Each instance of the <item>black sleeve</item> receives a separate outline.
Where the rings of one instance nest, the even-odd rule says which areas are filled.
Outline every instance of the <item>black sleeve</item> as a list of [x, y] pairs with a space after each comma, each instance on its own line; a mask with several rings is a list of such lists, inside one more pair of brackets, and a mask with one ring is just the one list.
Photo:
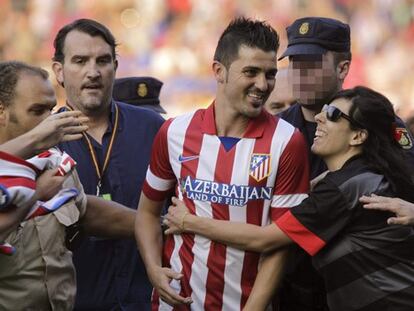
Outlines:
[[354, 209], [353, 208], [343, 195], [337, 186], [326, 178], [318, 183], [310, 194], [308, 198], [303, 201], [300, 205], [292, 208], [291, 213], [299, 222], [311, 232], [327, 243], [340, 233], [350, 221], [354, 213]]

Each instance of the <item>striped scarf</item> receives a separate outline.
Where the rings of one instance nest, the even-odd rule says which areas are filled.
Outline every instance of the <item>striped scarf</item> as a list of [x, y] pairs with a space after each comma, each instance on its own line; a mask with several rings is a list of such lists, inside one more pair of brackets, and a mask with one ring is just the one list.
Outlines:
[[[22, 159], [0, 151], [0, 212], [4, 212], [4, 209], [20, 208], [32, 198], [36, 189], [36, 180], [44, 170], [57, 167], [58, 171], [56, 175], [63, 176], [70, 172], [75, 167], [76, 162], [67, 154], [56, 149], [50, 149], [40, 154], [27, 160]], [[59, 191], [56, 195], [46, 202], [38, 201], [32, 206], [25, 219], [26, 220], [36, 217], [45, 215], [53, 212], [78, 195], [78, 190], [75, 188], [67, 188]], [[15, 252], [15, 248], [7, 243], [0, 243], [0, 253], [10, 255]]]

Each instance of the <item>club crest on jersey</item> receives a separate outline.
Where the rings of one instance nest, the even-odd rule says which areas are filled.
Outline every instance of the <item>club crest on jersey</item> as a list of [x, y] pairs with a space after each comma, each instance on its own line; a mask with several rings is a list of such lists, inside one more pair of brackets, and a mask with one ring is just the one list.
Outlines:
[[250, 167], [249, 171], [250, 171], [249, 175], [253, 178], [258, 182], [259, 182], [269, 176], [271, 172], [271, 155], [269, 154], [252, 154], [250, 162]]
[[403, 149], [410, 149], [413, 147], [413, 143], [411, 138], [406, 128], [399, 127], [395, 129], [395, 137], [396, 139]]

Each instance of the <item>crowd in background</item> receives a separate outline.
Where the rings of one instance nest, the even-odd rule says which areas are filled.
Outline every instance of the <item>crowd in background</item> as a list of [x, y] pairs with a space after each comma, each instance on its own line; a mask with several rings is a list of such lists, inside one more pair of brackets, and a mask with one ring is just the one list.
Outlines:
[[[414, 114], [414, 59], [411, 54], [414, 49], [414, 0], [371, 0], [367, 1], [349, 0], [158, 0], [0, 0], [0, 60], [18, 59], [50, 70], [50, 60], [53, 52], [52, 41], [58, 29], [64, 24], [81, 17], [96, 19], [109, 27], [118, 40], [119, 67], [117, 77], [150, 75], [165, 82], [161, 94], [161, 102], [171, 116], [210, 104], [212, 100], [215, 86], [210, 67], [215, 45], [220, 33], [234, 16], [241, 15], [267, 20], [279, 32], [282, 51], [286, 46], [285, 27], [298, 17], [309, 16], [325, 16], [339, 19], [350, 24], [352, 31], [351, 37], [353, 58], [350, 73], [344, 85], [345, 89], [362, 83], [381, 92], [391, 99], [400, 116], [406, 119]], [[62, 88], [56, 87], [62, 104]], [[286, 59], [278, 67], [287, 66]]]

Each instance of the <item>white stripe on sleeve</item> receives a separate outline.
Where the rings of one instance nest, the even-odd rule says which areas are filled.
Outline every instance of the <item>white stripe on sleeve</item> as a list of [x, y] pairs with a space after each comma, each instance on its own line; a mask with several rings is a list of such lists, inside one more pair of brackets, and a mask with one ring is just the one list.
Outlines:
[[148, 168], [146, 176], [146, 180], [150, 187], [158, 191], [166, 191], [170, 189], [174, 186], [175, 182], [175, 179], [169, 180], [163, 179], [158, 177], [151, 172], [150, 168]]
[[308, 195], [306, 194], [288, 194], [286, 195], [274, 195], [272, 199], [271, 206], [273, 208], [290, 208], [299, 205], [302, 201], [308, 197]]

